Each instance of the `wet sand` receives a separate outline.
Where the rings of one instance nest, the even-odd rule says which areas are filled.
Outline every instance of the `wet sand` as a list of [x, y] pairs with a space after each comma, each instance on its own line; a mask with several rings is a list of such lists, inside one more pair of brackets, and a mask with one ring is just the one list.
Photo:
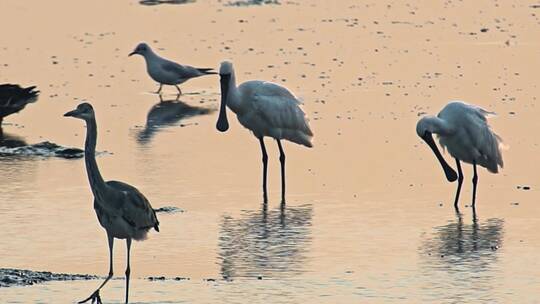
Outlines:
[[[282, 1], [281, 5], [228, 6], [226, 2], [202, 1], [180, 5], [142, 5], [137, 1], [95, 1], [82, 3], [62, 0], [54, 2], [7, 2], [2, 5], [3, 44], [0, 48], [0, 81], [34, 85], [42, 92], [38, 102], [4, 120], [4, 131], [31, 143], [50, 141], [66, 147], [83, 147], [85, 128], [81, 122], [61, 117], [82, 100], [89, 100], [97, 111], [98, 131], [98, 162], [105, 178], [126, 181], [141, 190], [155, 207], [172, 206], [185, 211], [160, 215], [161, 232], [133, 245], [131, 299], [137, 303], [266, 303], [270, 299], [278, 303], [501, 302], [534, 303], [540, 282], [538, 220], [538, 139], [530, 133], [540, 128], [537, 103], [539, 8], [503, 1], [435, 2]], [[82, 159], [1, 157], [2, 186], [0, 190], [1, 267], [68, 273], [107, 274], [107, 239], [95, 216]], [[141, 40], [153, 45], [162, 56], [195, 66], [216, 67], [223, 58], [234, 61], [238, 81], [254, 79], [272, 80], [286, 86], [302, 98], [316, 139], [313, 150], [287, 143], [287, 207], [281, 211], [278, 147], [269, 139], [269, 206], [262, 206], [260, 150], [256, 139], [229, 114], [231, 127], [224, 135], [215, 130], [217, 112], [183, 118], [157, 130], [148, 141], [140, 142], [149, 112], [159, 101], [156, 84], [146, 75], [142, 58], [126, 57]], [[467, 206], [471, 195], [471, 166], [466, 166], [460, 216], [452, 208], [455, 185], [447, 183], [433, 155], [415, 132], [416, 121], [426, 113], [435, 114], [451, 99], [461, 99], [499, 113], [490, 122], [510, 149], [504, 151], [505, 169], [497, 176], [480, 169], [476, 221]], [[89, 296], [99, 281], [49, 283], [27, 287], [1, 288], [1, 299], [8, 303], [74, 302]], [[219, 97], [219, 78], [211, 76], [185, 82], [181, 102], [191, 106], [217, 110]], [[114, 280], [102, 292], [105, 302], [121, 303], [124, 280]], [[125, 265], [125, 243], [115, 242], [115, 273], [121, 278]], [[188, 281], [147, 281], [148, 276], [189, 277]], [[175, 88], [165, 88], [168, 97], [174, 98]]]

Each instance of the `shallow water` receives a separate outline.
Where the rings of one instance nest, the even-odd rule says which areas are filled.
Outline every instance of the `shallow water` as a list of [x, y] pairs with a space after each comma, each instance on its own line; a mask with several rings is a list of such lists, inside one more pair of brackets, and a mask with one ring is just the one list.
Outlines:
[[[126, 181], [141, 190], [156, 208], [174, 206], [184, 212], [159, 213], [161, 231], [132, 246], [132, 303], [275, 303], [436, 302], [534, 303], [540, 285], [538, 179], [538, 138], [529, 134], [540, 126], [536, 104], [538, 71], [538, 10], [528, 5], [487, 1], [471, 3], [382, 2], [332, 1], [284, 2], [280, 5], [236, 7], [221, 1], [198, 1], [181, 5], [141, 6], [138, 1], [36, 2], [4, 2], [0, 27], [13, 29], [4, 33], [0, 54], [0, 81], [37, 85], [42, 94], [37, 102], [4, 120], [4, 131], [28, 143], [48, 141], [67, 147], [83, 147], [85, 129], [82, 122], [61, 116], [85, 99], [95, 106], [98, 124], [98, 163], [105, 178]], [[3, 184], [0, 188], [0, 267], [104, 275], [108, 269], [107, 237], [95, 218], [83, 160], [13, 156], [0, 158]], [[216, 67], [223, 58], [233, 60], [239, 81], [259, 78], [284, 84], [302, 98], [316, 137], [313, 150], [287, 143], [287, 205], [280, 206], [278, 147], [269, 139], [269, 204], [262, 204], [260, 151], [257, 141], [229, 114], [231, 128], [224, 134], [215, 131], [219, 93], [217, 76], [202, 77], [183, 84], [180, 102], [174, 101], [176, 89], [165, 87], [170, 116], [159, 114], [160, 98], [150, 93], [158, 88], [146, 75], [142, 58], [126, 57], [139, 41], [147, 41], [166, 57], [201, 67]], [[415, 134], [415, 123], [423, 113], [436, 113], [448, 100], [460, 98], [500, 114], [490, 122], [511, 149], [504, 152], [505, 168], [498, 176], [481, 169], [476, 216], [469, 205], [471, 169], [465, 165], [466, 182], [462, 191], [461, 214], [455, 214], [452, 204], [455, 184], [447, 184], [434, 156]], [[100, 282], [93, 280], [49, 283], [0, 289], [2, 303], [72, 303], [87, 297]], [[105, 303], [122, 303], [124, 280], [112, 280], [102, 292]], [[115, 274], [121, 279], [125, 266], [125, 243], [115, 241]], [[149, 276], [172, 279], [148, 281]]]

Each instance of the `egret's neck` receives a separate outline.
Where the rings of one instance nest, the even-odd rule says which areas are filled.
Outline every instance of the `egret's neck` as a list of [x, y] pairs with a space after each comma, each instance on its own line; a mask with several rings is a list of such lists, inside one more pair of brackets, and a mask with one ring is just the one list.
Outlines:
[[233, 112], [238, 113], [241, 107], [240, 106], [241, 98], [240, 93], [236, 85], [235, 73], [233, 72], [231, 75], [228, 85], [227, 104], [227, 105]]
[[97, 137], [97, 127], [95, 118], [87, 120], [87, 132], [85, 144], [85, 159], [86, 169], [89, 180], [93, 193], [95, 197], [99, 196], [101, 192], [106, 190], [106, 185], [100, 173], [95, 157], [95, 152]]

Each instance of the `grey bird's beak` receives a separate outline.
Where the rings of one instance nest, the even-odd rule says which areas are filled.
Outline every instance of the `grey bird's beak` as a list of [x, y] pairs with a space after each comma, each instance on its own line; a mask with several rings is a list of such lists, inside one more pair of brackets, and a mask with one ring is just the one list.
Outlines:
[[224, 132], [228, 130], [229, 126], [226, 113], [226, 105], [227, 97], [228, 93], [229, 83], [231, 77], [230, 73], [225, 75], [220, 75], [221, 93], [221, 100], [220, 111], [216, 127], [220, 132]]
[[70, 111], [64, 114], [63, 116], [66, 117], [76, 117], [76, 116], [78, 113], [77, 109]]
[[137, 51], [132, 51], [132, 52], [128, 54], [128, 58], [129, 57], [133, 55], [138, 54]]
[[433, 139], [432, 134], [429, 132], [425, 132], [425, 133], [422, 137], [422, 138], [430, 147], [439, 161], [445, 173], [446, 178], [449, 182], [453, 182], [457, 180], [457, 175], [455, 171], [451, 168], [442, 156], [436, 144]]

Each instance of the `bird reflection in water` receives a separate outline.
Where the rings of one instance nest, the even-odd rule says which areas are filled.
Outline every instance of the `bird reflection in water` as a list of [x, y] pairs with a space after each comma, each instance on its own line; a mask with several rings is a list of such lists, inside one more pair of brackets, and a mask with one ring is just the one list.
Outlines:
[[430, 284], [429, 289], [433, 289], [432, 296], [438, 299], [444, 298], [457, 300], [461, 298], [466, 299], [469, 295], [478, 298], [493, 297], [493, 292], [498, 289], [494, 286], [494, 278], [498, 276], [497, 271], [497, 265], [498, 251], [502, 245], [502, 241], [504, 229], [504, 220], [497, 218], [491, 218], [484, 221], [479, 220], [474, 209], [472, 215], [472, 223], [466, 223], [461, 213], [456, 208], [456, 219], [445, 225], [436, 227], [432, 236], [424, 240], [420, 248], [422, 259], [423, 272], [429, 279]]
[[28, 144], [21, 137], [4, 133], [3, 133], [1, 134], [0, 135], [0, 147], [9, 148], [14, 148], [26, 146]]
[[184, 119], [196, 116], [209, 114], [215, 110], [207, 108], [188, 105], [187, 103], [178, 100], [179, 94], [176, 99], [168, 100], [162, 100], [160, 95], [160, 102], [154, 105], [148, 112], [145, 128], [138, 133], [137, 140], [140, 144], [146, 144], [150, 142], [154, 135], [165, 127], [172, 126], [178, 123], [183, 119]]
[[219, 240], [221, 267], [221, 273], [224, 279], [243, 277], [287, 277], [303, 273], [303, 266], [306, 260], [305, 255], [308, 247], [311, 243], [311, 231], [313, 210], [311, 205], [304, 205], [296, 207], [287, 207], [283, 204], [274, 210], [269, 210], [265, 202], [260, 211], [245, 211], [237, 218], [230, 216], [223, 216]]

